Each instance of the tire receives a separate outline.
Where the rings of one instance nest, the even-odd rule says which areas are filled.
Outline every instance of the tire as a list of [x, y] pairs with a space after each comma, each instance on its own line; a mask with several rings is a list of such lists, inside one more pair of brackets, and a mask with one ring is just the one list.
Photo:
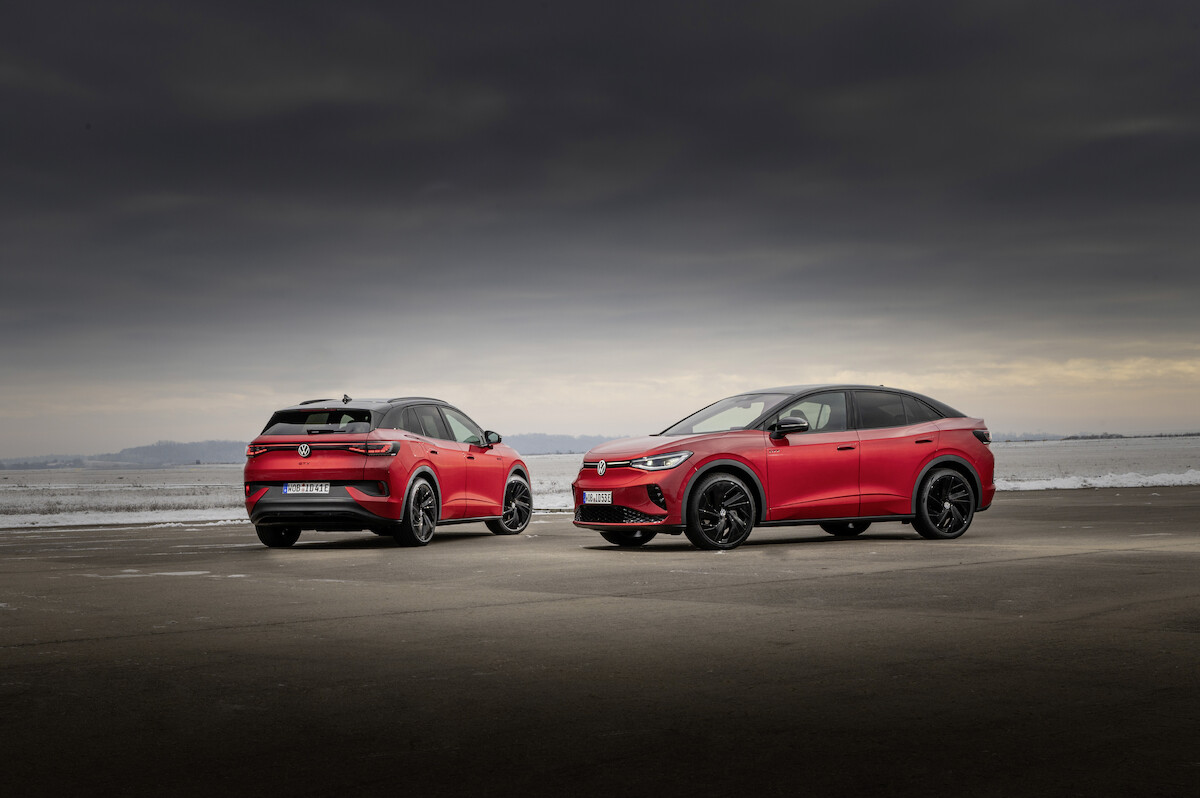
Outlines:
[[426, 545], [433, 536], [438, 517], [438, 507], [437, 496], [427, 478], [421, 477], [413, 481], [409, 491], [402, 520], [395, 529], [393, 536], [399, 545], [413, 547]]
[[487, 528], [496, 535], [516, 535], [523, 531], [529, 524], [532, 512], [532, 499], [529, 483], [521, 476], [511, 475], [506, 485], [501, 519], [486, 521]]
[[623, 548], [633, 548], [643, 546], [656, 536], [657, 532], [637, 529], [637, 530], [604, 531], [599, 534], [608, 542]]
[[285, 548], [293, 546], [299, 538], [301, 530], [293, 527], [269, 526], [255, 526], [257, 536], [264, 545], [271, 548]]
[[969, 481], [957, 471], [947, 468], [936, 468], [930, 472], [922, 482], [917, 495], [916, 514], [912, 526], [925, 539], [953, 539], [961, 536], [971, 524], [975, 509], [975, 496]]
[[725, 550], [735, 548], [743, 543], [749, 535], [756, 519], [754, 498], [744, 482], [733, 474], [717, 473], [702, 479], [689, 496], [687, 509], [688, 513], [685, 534], [696, 547], [708, 550]]
[[849, 522], [821, 523], [820, 526], [825, 532], [838, 537], [851, 537], [859, 535], [864, 532], [871, 526], [871, 522], [867, 521], [851, 521]]

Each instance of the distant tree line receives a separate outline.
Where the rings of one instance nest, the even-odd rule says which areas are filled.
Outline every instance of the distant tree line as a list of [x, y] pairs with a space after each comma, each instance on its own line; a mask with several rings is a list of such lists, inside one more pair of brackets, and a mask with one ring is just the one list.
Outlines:
[[34, 457], [6, 459], [0, 462], [0, 469], [25, 470], [64, 468], [115, 468], [124, 466], [143, 467], [161, 467], [183, 465], [244, 463], [246, 443], [238, 441], [209, 441], [186, 443], [170, 441], [160, 441], [151, 445], [127, 448], [115, 453], [92, 455], [50, 455]]
[[523, 455], [583, 453], [595, 446], [614, 439], [612, 436], [547, 434], [540, 433], [528, 433], [503, 436], [503, 442], [515, 449]]
[[20, 460], [12, 460], [0, 461], [0, 470], [32, 470], [62, 468], [82, 468], [85, 464], [81, 456], [70, 459]]
[[[246, 443], [241, 441], [212, 440], [200, 442], [184, 443], [172, 441], [159, 441], [150, 445], [127, 448], [118, 452], [94, 455], [50, 455], [0, 460], [0, 469], [23, 470], [66, 468], [110, 468], [129, 467], [152, 468], [185, 465], [216, 464], [235, 464], [245, 462]], [[539, 434], [540, 433], [505, 436], [503, 441], [524, 455], [581, 453], [613, 438], [604, 436]]]

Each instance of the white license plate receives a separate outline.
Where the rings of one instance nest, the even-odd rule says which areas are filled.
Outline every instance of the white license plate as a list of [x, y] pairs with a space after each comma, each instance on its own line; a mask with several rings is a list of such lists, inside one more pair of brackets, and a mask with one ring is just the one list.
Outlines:
[[293, 482], [284, 484], [283, 493], [288, 494], [328, 494], [330, 489], [330, 483], [326, 482]]
[[585, 491], [583, 495], [583, 504], [612, 504], [612, 491]]

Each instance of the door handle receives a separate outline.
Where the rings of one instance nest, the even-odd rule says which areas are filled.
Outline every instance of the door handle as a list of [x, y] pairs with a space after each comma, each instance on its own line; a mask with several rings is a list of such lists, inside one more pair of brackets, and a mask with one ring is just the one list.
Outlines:
[[465, 458], [469, 460], [473, 460], [476, 458], [472, 455], [467, 455], [467, 458]]
[[837, 447], [837, 451], [848, 451], [853, 450], [857, 447], [849, 445], [841, 446]]
[[928, 444], [933, 443], [933, 439], [919, 439], [914, 442], [917, 444]]
[[437, 455], [439, 451], [435, 450], [431, 450], [433, 449], [429, 450], [429, 454], [433, 455]]

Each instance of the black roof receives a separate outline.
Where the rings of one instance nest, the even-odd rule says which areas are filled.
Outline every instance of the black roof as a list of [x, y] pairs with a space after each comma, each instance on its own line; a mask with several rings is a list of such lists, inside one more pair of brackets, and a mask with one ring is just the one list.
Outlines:
[[737, 395], [761, 394], [765, 393], [784, 394], [791, 396], [797, 396], [817, 391], [834, 390], [870, 390], [904, 394], [920, 399], [934, 408], [945, 417], [965, 417], [965, 414], [937, 400], [910, 390], [894, 388], [880, 385], [829, 383], [831, 384], [807, 384], [783, 386], [747, 391]]
[[454, 407], [447, 402], [437, 398], [417, 396], [405, 397], [397, 397], [388, 399], [378, 398], [363, 398], [355, 399], [345, 396], [341, 398], [330, 398], [306, 400], [295, 405], [283, 408], [280, 411], [307, 410], [322, 408], [343, 408], [362, 409], [380, 411], [389, 409], [396, 406], [419, 403], [424, 404], [433, 404]]

